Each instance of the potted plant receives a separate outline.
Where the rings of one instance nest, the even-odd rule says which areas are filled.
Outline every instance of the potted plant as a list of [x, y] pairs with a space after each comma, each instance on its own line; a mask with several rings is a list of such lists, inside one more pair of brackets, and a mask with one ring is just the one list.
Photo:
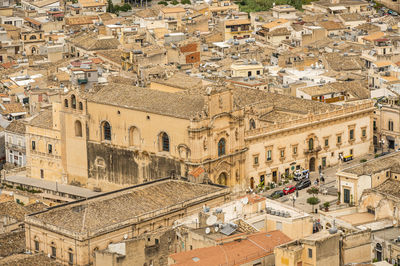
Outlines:
[[329, 202], [325, 202], [323, 205], [325, 209], [326, 212], [330, 211], [329, 210], [330, 203]]

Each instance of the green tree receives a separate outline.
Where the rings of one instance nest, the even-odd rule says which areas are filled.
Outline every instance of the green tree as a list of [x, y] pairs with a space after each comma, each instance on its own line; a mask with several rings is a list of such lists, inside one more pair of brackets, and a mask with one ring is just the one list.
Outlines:
[[181, 4], [191, 4], [191, 1], [189, 0], [181, 0]]
[[176, 0], [174, 0], [170, 3], [173, 5], [176, 5], [180, 3]]
[[319, 189], [316, 187], [312, 187], [308, 189], [307, 188], [307, 193], [313, 196], [314, 197], [319, 193]]
[[113, 5], [112, 0], [108, 0], [107, 2], [108, 6], [107, 4], [107, 10], [106, 11], [110, 13], [113, 13], [114, 12], [114, 8]]
[[314, 197], [311, 197], [307, 199], [307, 203], [311, 205], [312, 207], [312, 212], [314, 212], [314, 205], [317, 205], [320, 201], [319, 199], [313, 196]]

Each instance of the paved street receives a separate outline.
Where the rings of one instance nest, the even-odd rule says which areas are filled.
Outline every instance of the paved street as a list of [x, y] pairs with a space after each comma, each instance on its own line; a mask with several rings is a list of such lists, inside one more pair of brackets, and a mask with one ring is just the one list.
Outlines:
[[[331, 190], [337, 190], [336, 183], [336, 174], [339, 168], [342, 169], [358, 164], [359, 164], [361, 159], [365, 159], [369, 160], [374, 158], [373, 154], [365, 156], [356, 158], [351, 161], [342, 163], [339, 165], [327, 168], [322, 171], [325, 179], [325, 184], [319, 184], [320, 191], [324, 189]], [[312, 206], [307, 203], [307, 199], [311, 196], [307, 192], [307, 188], [299, 191], [298, 196], [295, 201], [295, 207], [307, 212], [312, 213]], [[331, 201], [337, 199], [337, 195], [326, 195], [318, 194], [318, 198], [320, 199], [320, 203], [314, 207], [318, 208], [319, 204], [323, 204], [324, 202]], [[276, 199], [285, 204], [293, 206], [293, 196], [297, 194], [295, 193], [281, 197], [283, 198]], [[318, 171], [311, 173], [310, 177], [313, 187], [315, 179], [319, 176]], [[270, 190], [262, 194], [265, 196], [272, 194], [276, 190], [282, 189], [286, 186], [281, 186], [281, 187]], [[286, 185], [295, 185], [297, 182], [293, 182]]]

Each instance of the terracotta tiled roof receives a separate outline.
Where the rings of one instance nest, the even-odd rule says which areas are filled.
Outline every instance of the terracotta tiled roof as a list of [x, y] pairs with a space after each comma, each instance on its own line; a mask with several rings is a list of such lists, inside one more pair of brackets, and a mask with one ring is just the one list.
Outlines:
[[19, 120], [15, 120], [11, 122], [6, 129], [6, 131], [19, 134], [25, 134], [25, 130], [26, 126], [25, 123], [24, 123]]
[[256, 233], [257, 234], [248, 235], [247, 238], [240, 241], [234, 241], [216, 246], [204, 248], [202, 248], [170, 255], [170, 256], [174, 261], [176, 266], [185, 265], [185, 266], [194, 265], [198, 266], [221, 265], [240, 265], [248, 263], [273, 253], [275, 247], [288, 242], [292, 240], [280, 231], [276, 230], [276, 231]]

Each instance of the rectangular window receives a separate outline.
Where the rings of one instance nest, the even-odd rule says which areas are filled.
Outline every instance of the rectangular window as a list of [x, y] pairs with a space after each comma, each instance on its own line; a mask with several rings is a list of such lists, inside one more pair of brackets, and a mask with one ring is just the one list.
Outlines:
[[267, 161], [271, 161], [272, 159], [272, 152], [273, 151], [269, 150], [267, 152]]
[[39, 250], [39, 243], [36, 239], [34, 242], [35, 251], [38, 252]]
[[69, 264], [73, 264], [74, 256], [72, 252], [70, 252], [68, 253], [69, 257]]
[[349, 132], [349, 138], [350, 140], [354, 140], [354, 129], [351, 129]]
[[257, 70], [257, 75], [260, 75], [260, 70]]
[[374, 120], [373, 123], [373, 128], [375, 131], [377, 127], [376, 126], [376, 120]]
[[311, 258], [312, 258], [312, 249], [310, 248], [308, 248], [308, 257]]
[[366, 137], [366, 129], [362, 129], [362, 137]]
[[327, 137], [324, 142], [325, 147], [328, 147], [329, 145], [329, 140]]
[[293, 149], [293, 154], [296, 155], [297, 153], [297, 146], [294, 146]]
[[341, 142], [341, 136], [337, 136], [337, 143], [340, 144]]
[[56, 247], [52, 246], [54, 247], [51, 247], [51, 256], [52, 258], [56, 258]]
[[257, 165], [258, 165], [258, 156], [254, 156], [254, 164]]
[[285, 157], [285, 150], [282, 149], [280, 152], [280, 155], [282, 158]]
[[344, 194], [343, 192], [344, 196], [344, 203], [350, 203], [350, 191], [349, 189], [345, 189], [343, 190]]
[[353, 149], [350, 149], [350, 155], [353, 155]]
[[326, 167], [326, 157], [322, 157], [322, 167]]
[[35, 150], [36, 146], [36, 145], [35, 141], [32, 141], [31, 145], [32, 143], [32, 150]]
[[40, 173], [41, 179], [44, 179], [44, 170], [42, 169], [40, 169]]
[[48, 153], [51, 154], [52, 154], [52, 144], [48, 144]]

